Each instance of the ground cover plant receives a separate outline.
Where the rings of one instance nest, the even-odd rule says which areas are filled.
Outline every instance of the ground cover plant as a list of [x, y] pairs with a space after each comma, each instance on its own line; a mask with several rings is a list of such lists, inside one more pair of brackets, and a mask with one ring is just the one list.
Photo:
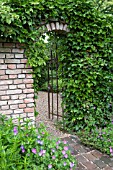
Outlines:
[[86, 127], [83, 131], [78, 132], [78, 134], [81, 140], [84, 144], [89, 146], [89, 145], [99, 150], [104, 153], [106, 153], [111, 156], [113, 157], [113, 121], [112, 121], [109, 123], [105, 122], [104, 127], [99, 128], [95, 126], [90, 126], [90, 125]]
[[23, 170], [49, 170], [47, 169], [56, 170], [60, 170], [60, 169], [64, 170], [69, 169], [71, 170], [75, 169], [76, 165], [76, 161], [75, 159], [71, 154], [68, 148], [67, 143], [66, 141], [62, 141], [58, 139], [54, 140], [49, 138], [49, 135], [45, 129], [42, 124], [38, 129], [37, 129], [31, 125], [29, 125], [29, 120], [27, 120], [23, 127], [20, 125], [15, 125], [12, 123], [12, 119], [7, 120], [4, 116], [0, 116], [0, 165], [0, 169], [5, 170]]
[[[79, 131], [83, 132], [85, 128], [87, 137], [91, 134], [90, 130], [95, 127], [99, 130], [101, 128], [106, 128], [105, 122], [110, 123], [113, 111], [113, 106], [112, 108], [113, 100], [113, 16], [113, 12], [109, 12], [113, 9], [112, 7], [106, 9], [105, 4], [101, 5], [101, 0], [98, 6], [97, 0], [69, 0], [67, 3], [67, 0], [58, 0], [54, 1], [48, 0], [49, 1], [43, 0], [23, 0], [7, 0], [0, 2], [0, 17], [1, 21], [0, 26], [0, 32], [1, 38], [5, 39], [11, 39], [26, 44], [26, 55], [27, 55], [29, 64], [33, 67], [34, 83], [34, 87], [36, 91], [39, 77], [41, 77], [41, 73], [42, 67], [46, 65], [48, 58], [45, 54], [45, 45], [40, 38], [43, 33], [39, 28], [42, 21], [49, 23], [53, 17], [56, 21], [68, 23], [69, 32], [66, 37], [66, 39], [62, 42], [65, 50], [59, 57], [61, 62], [60, 69], [63, 70], [63, 81], [62, 85], [65, 90], [62, 92], [63, 98], [63, 103], [65, 107], [64, 111], [65, 115], [65, 124], [66, 130]], [[102, 5], [104, 8], [104, 10], [102, 10]], [[87, 130], [89, 128], [91, 129]]]

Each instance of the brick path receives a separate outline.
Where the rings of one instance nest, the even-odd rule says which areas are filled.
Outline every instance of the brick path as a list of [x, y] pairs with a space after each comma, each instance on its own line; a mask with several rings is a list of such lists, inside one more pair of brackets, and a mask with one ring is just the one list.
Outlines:
[[113, 170], [113, 158], [110, 158], [109, 156], [91, 148], [87, 147], [82, 144], [81, 143], [77, 136], [70, 136], [68, 137], [62, 138], [62, 140], [66, 140], [68, 142], [69, 146], [69, 148], [73, 154], [73, 156], [74, 154], [76, 158], [78, 162], [78, 164], [76, 170]]

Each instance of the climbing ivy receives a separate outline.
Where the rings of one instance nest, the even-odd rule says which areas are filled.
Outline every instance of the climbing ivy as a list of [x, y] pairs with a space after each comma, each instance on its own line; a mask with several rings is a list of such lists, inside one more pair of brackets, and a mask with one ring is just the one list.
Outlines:
[[26, 44], [26, 55], [28, 56], [28, 60], [29, 64], [33, 67], [34, 73], [35, 82], [34, 86], [36, 90], [37, 81], [41, 74], [41, 68], [45, 65], [48, 58], [45, 52], [45, 45], [40, 37], [41, 37], [43, 33], [41, 29], [39, 29], [41, 22], [44, 21], [48, 24], [51, 19], [54, 19], [60, 22], [64, 22], [68, 23], [68, 27], [70, 31], [67, 36], [64, 42], [65, 49], [60, 58], [61, 63], [60, 70], [63, 70], [63, 93], [64, 99], [63, 103], [65, 106], [64, 113], [65, 111], [65, 122], [68, 128], [76, 130], [82, 129], [89, 124], [87, 123], [92, 121], [92, 125], [100, 126], [104, 126], [104, 122], [105, 120], [109, 121], [111, 117], [112, 113], [113, 91], [113, 23], [113, 19], [112, 15], [106, 14], [99, 10], [92, 0], [67, 0], [55, 0], [57, 1], [49, 0], [6, 0], [0, 3], [0, 17], [1, 21], [0, 26], [0, 32], [1, 38], [4, 38]]

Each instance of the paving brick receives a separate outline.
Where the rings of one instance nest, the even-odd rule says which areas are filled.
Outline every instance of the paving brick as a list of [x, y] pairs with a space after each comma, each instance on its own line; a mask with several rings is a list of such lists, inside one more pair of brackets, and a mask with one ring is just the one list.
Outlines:
[[105, 163], [100, 160], [95, 160], [94, 162], [99, 168], [103, 168], [107, 165]]
[[77, 155], [76, 157], [77, 161], [84, 163], [84, 162], [88, 162], [88, 158], [87, 160], [84, 156], [80, 155]]
[[76, 170], [86, 170], [88, 169], [84, 167], [86, 166], [84, 166], [80, 163], [78, 163]]
[[102, 153], [96, 150], [94, 150], [92, 151], [92, 155], [93, 155], [98, 158], [101, 158], [102, 157]]
[[102, 170], [113, 170], [113, 167], [107, 166]]
[[109, 164], [112, 163], [111, 159], [107, 156], [103, 156], [99, 159], [102, 160], [105, 164]]
[[91, 151], [90, 153], [84, 154], [82, 155], [85, 157], [87, 157], [85, 158], [91, 161], [93, 161], [97, 159], [96, 157], [91, 154]]
[[89, 161], [85, 162], [83, 162], [83, 165], [87, 167], [88, 170], [95, 170], [96, 167], [97, 169], [97, 165], [96, 165], [93, 163]]

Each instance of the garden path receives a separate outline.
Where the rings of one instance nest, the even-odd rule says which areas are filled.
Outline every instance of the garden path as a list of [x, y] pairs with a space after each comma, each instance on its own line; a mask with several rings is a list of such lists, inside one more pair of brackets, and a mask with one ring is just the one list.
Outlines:
[[55, 125], [55, 121], [49, 120], [48, 117], [48, 104], [47, 106], [48, 101], [47, 92], [39, 92], [38, 94], [38, 98], [36, 101], [36, 108], [39, 113], [39, 114], [36, 119], [36, 123], [38, 127], [38, 124], [43, 122], [45, 126], [46, 127], [48, 132], [53, 136], [51, 137], [58, 137], [62, 139], [60, 140], [65, 140], [68, 142], [69, 148], [70, 149], [72, 153], [75, 157], [77, 159], [78, 163], [76, 170], [113, 170], [113, 158], [111, 158], [107, 155], [102, 153], [97, 150], [91, 148], [83, 145], [80, 141], [78, 137], [77, 136], [66, 133], [64, 133], [58, 129], [57, 129]]

